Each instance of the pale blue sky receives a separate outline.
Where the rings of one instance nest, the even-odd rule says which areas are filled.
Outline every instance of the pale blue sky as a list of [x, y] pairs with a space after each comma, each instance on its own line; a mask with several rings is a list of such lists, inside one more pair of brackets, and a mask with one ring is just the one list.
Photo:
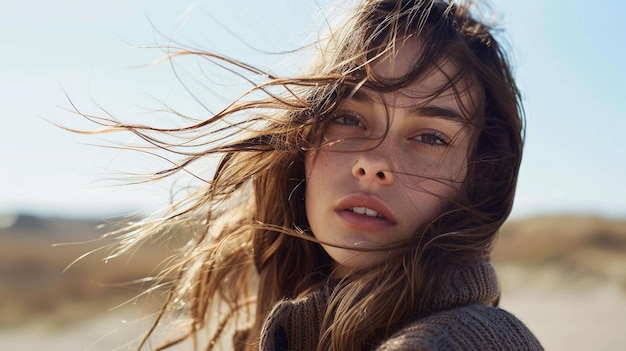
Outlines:
[[[99, 140], [71, 135], [43, 121], [42, 117], [65, 123], [83, 124], [62, 109], [69, 107], [63, 93], [64, 89], [85, 111], [96, 112], [96, 102], [120, 116], [141, 113], [142, 107], [154, 106], [153, 96], [193, 113], [190, 101], [176, 81], [168, 64], [138, 68], [162, 56], [159, 51], [133, 48], [140, 45], [165, 44], [165, 39], [156, 34], [155, 29], [186, 43], [225, 53], [268, 69], [276, 68], [283, 72], [291, 63], [275, 56], [260, 55], [240, 44], [233, 35], [216, 24], [216, 20], [224, 24], [245, 41], [267, 52], [294, 48], [312, 37], [322, 18], [313, 0], [239, 1], [140, 0], [88, 1], [0, 0], [0, 106], [2, 125], [0, 131], [0, 212], [17, 211], [72, 215], [105, 215], [149, 207], [166, 199], [168, 185], [128, 187], [110, 187], [101, 174], [125, 170], [142, 171], [159, 165], [146, 158], [129, 157], [125, 153], [83, 145]], [[610, 216], [626, 216], [626, 143], [623, 138], [626, 128], [626, 52], [622, 17], [626, 10], [626, 3], [618, 0], [604, 1], [592, 7], [588, 1], [579, 0], [566, 2], [495, 0], [491, 4], [500, 12], [504, 36], [510, 45], [519, 85], [523, 91], [527, 118], [527, 142], [514, 213], [516, 217], [547, 213], [586, 213]], [[330, 1], [319, 1], [325, 11]]]

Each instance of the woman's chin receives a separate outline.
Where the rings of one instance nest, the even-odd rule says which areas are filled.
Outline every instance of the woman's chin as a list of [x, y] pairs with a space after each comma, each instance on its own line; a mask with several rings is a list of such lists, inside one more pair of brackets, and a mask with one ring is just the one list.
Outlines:
[[[335, 267], [333, 275], [338, 278], [342, 278], [349, 275], [354, 272], [374, 266], [383, 259], [384, 252], [368, 251], [361, 251], [326, 246], [324, 247], [335, 263], [334, 266]], [[363, 243], [359, 245], [354, 245], [354, 247], [365, 248], [372, 248], [374, 247], [368, 247]]]

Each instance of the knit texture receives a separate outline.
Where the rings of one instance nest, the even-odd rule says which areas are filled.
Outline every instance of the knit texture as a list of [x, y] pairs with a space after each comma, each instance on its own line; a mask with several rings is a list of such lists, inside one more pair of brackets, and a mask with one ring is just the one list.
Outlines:
[[[499, 295], [496, 274], [490, 263], [487, 262], [459, 270], [438, 299], [434, 303], [429, 314], [410, 323], [399, 330], [374, 350], [379, 351], [404, 350], [436, 351], [499, 350], [507, 351], [530, 350], [544, 350], [539, 342], [524, 324], [511, 314], [499, 308], [493, 306]], [[266, 319], [261, 333], [260, 350], [265, 351], [307, 351], [316, 349], [320, 331], [320, 327], [332, 288], [325, 286], [298, 299], [281, 301], [275, 306]]]
[[324, 286], [299, 299], [282, 301], [276, 304], [266, 319], [261, 333], [260, 350], [274, 350], [278, 351], [297, 350], [316, 350], [318, 340], [320, 333], [320, 328], [326, 308], [326, 304], [331, 292], [329, 286]]
[[523, 323], [511, 314], [501, 309], [478, 304], [472, 304], [437, 313], [414, 322], [401, 330], [381, 345], [375, 351], [391, 351], [410, 350], [431, 351], [448, 350], [452, 351], [471, 350], [480, 350], [484, 351], [497, 350], [543, 350], [539, 342]]

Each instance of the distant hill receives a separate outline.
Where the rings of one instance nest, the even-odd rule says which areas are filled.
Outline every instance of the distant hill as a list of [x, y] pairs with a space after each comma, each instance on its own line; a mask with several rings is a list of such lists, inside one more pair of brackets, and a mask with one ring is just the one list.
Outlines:
[[591, 278], [601, 281], [608, 281], [621, 285], [626, 292], [626, 220], [609, 219], [590, 216], [563, 216], [559, 217], [539, 217], [507, 222], [502, 228], [491, 257], [496, 265], [512, 265], [537, 271], [554, 270], [565, 282], [574, 279]]
[[24, 213], [15, 215], [7, 214], [0, 216], [0, 238], [10, 236], [37, 236], [63, 238], [75, 238], [80, 239], [95, 238], [106, 232], [107, 223], [110, 226], [108, 230], [112, 227], [120, 223], [122, 219], [103, 219], [60, 217], [49, 217], [33, 215], [33, 214]]

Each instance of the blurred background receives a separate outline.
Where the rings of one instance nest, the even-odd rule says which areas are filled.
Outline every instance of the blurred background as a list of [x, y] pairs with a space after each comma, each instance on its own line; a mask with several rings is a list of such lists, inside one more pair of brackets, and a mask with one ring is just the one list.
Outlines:
[[[181, 45], [217, 52], [278, 74], [297, 73], [304, 56], [272, 54], [292, 50], [315, 39], [325, 20], [346, 7], [329, 0], [221, 1], [114, 0], [107, 2], [68, 0], [51, 1], [35, 0], [14, 1], [0, 0], [0, 121], [0, 350], [125, 350], [144, 331], [161, 296], [156, 293], [153, 300], [133, 300], [141, 284], [120, 284], [147, 276], [169, 252], [164, 245], [150, 245], [127, 258], [106, 260], [105, 242], [93, 240], [120, 223], [156, 210], [168, 201], [171, 182], [126, 186], [124, 174], [154, 171], [165, 165], [158, 159], [105, 146], [134, 141], [125, 136], [113, 141], [70, 134], [53, 123], [79, 128], [94, 127], [71, 112], [73, 105], [83, 112], [137, 121], [156, 116], [149, 110], [166, 105], [195, 117], [208, 113], [194, 100], [193, 95], [213, 106], [227, 103], [243, 87], [197, 60], [157, 63], [167, 52], [154, 46]], [[506, 42], [524, 98], [527, 122], [525, 153], [512, 220], [502, 229], [493, 257], [503, 286], [502, 306], [522, 318], [549, 350], [613, 350], [626, 348], [626, 174], [624, 131], [626, 127], [626, 51], [621, 17], [626, 11], [626, 2], [612, 0], [593, 6], [582, 0], [566, 2], [493, 0], [494, 19], [503, 29], [498, 36]], [[64, 271], [76, 258], [93, 249], [97, 251]], [[58, 245], [80, 241], [79, 245]]]

